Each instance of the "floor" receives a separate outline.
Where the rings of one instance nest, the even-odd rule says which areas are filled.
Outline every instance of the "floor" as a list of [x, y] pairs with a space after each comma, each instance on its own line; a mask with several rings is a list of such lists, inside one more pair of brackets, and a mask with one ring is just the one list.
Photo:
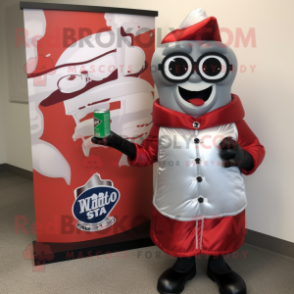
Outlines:
[[[174, 260], [154, 246], [146, 248], [122, 252], [112, 255], [79, 259], [42, 266], [34, 267], [31, 259], [32, 253], [31, 242], [37, 238], [33, 233], [29, 232], [24, 233], [15, 231], [15, 218], [25, 216], [28, 222], [27, 227], [34, 223], [34, 206], [32, 181], [7, 173], [0, 173], [0, 230], [1, 234], [0, 245], [0, 294], [13, 293], [55, 293], [91, 293], [108, 294], [112, 293], [133, 294], [157, 293], [156, 286], [158, 277], [162, 272], [173, 264]], [[249, 294], [261, 294], [294, 293], [294, 261], [290, 259], [244, 244], [235, 254], [226, 256], [228, 264], [243, 277], [247, 284]], [[199, 293], [218, 293], [217, 287], [206, 275], [206, 256], [201, 256], [197, 261], [197, 276], [185, 286], [184, 294]]]

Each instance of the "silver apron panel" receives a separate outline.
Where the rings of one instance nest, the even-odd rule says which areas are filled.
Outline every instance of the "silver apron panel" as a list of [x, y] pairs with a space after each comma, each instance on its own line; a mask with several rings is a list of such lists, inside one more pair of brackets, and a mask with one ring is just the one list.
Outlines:
[[[225, 168], [222, 164], [222, 160], [219, 155], [219, 144], [222, 139], [226, 137], [233, 137], [236, 141], [238, 135], [235, 123], [215, 127], [202, 130], [193, 130], [174, 128], [161, 127], [159, 133], [157, 185], [155, 191], [153, 203], [159, 212], [170, 218], [183, 221], [187, 221], [206, 218], [215, 218], [225, 216], [236, 215], [246, 208], [247, 203], [243, 178], [238, 167], [233, 167]], [[194, 138], [199, 138], [200, 142], [198, 144], [194, 142]]]

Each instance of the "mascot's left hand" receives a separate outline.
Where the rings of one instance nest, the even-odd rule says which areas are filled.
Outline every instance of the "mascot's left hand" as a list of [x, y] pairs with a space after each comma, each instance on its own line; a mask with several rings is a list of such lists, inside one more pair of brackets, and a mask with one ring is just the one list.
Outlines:
[[253, 160], [253, 159], [250, 153], [241, 148], [239, 144], [231, 137], [225, 137], [220, 143], [220, 157], [224, 160], [223, 164], [227, 169], [227, 167], [238, 166], [239, 168], [243, 168], [247, 170], [248, 170], [252, 169], [254, 165]]

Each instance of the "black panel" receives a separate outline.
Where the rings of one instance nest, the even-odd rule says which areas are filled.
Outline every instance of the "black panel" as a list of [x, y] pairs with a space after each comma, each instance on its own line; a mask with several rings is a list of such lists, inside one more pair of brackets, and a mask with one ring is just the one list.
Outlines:
[[135, 9], [121, 8], [107, 7], [97, 6], [75, 5], [66, 4], [48, 3], [26, 2], [22, 2], [21, 0], [20, 4], [20, 8], [23, 9], [25, 8], [30, 9], [56, 10], [76, 11], [91, 12], [111, 13], [126, 14], [136, 15], [151, 16], [155, 17], [158, 16], [158, 11], [142, 10]]
[[[43, 265], [51, 263], [75, 259], [92, 256], [97, 256], [108, 253], [112, 253], [146, 247], [154, 246], [154, 244], [150, 238], [150, 221], [148, 221], [128, 231], [111, 236], [93, 240], [71, 243], [57, 243], [37, 242], [33, 242], [34, 254], [34, 261], [35, 265]], [[43, 245], [50, 245], [46, 246]]]

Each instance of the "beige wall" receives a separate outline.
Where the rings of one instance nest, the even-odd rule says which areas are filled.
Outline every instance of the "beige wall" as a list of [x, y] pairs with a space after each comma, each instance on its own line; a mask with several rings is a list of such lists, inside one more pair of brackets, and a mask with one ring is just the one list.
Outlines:
[[[277, 2], [261, 0], [237, 1], [233, 0], [165, 1], [152, 0], [146, 1], [116, 0], [92, 1], [88, 0], [80, 1], [71, 0], [62, 3], [109, 6], [155, 10], [159, 10], [159, 16], [156, 21], [157, 27], [162, 28], [163, 36], [167, 33], [169, 28], [176, 28], [190, 11], [198, 7], [203, 7], [209, 15], [213, 15], [217, 17], [221, 27], [230, 29], [234, 36], [237, 28], [241, 28], [246, 35], [250, 28], [254, 28], [256, 35], [256, 48], [253, 48], [251, 43], [245, 48], [242, 43], [240, 47], [236, 49], [235, 42], [231, 46], [236, 53], [240, 65], [246, 66], [247, 70], [243, 73], [239, 72], [232, 91], [241, 97], [246, 113], [246, 121], [260, 139], [265, 146], [267, 152], [265, 161], [255, 174], [245, 178], [249, 204], [247, 210], [247, 228], [286, 240], [294, 242], [294, 232], [293, 228], [294, 218], [293, 210], [294, 206], [294, 199], [292, 189], [293, 176], [292, 151], [293, 142], [292, 129], [294, 124], [293, 109], [294, 105], [293, 92], [293, 72], [292, 68], [294, 40], [293, 36], [294, 22], [292, 15], [294, 6], [291, 1], [283, 0]], [[1, 25], [1, 51], [0, 58], [1, 106], [4, 110], [5, 131], [6, 159], [8, 163], [30, 170], [32, 169], [31, 161], [28, 110], [28, 106], [24, 104], [8, 103], [7, 71], [8, 67], [6, 44], [2, 42], [5, 31], [4, 15], [6, 7], [19, 3], [15, 0], [1, 1], [0, 21]], [[255, 66], [254, 74], [249, 66]], [[227, 40], [227, 35], [223, 34], [224, 40]], [[53, 2], [47, 0], [43, 2]], [[5, 158], [0, 154], [0, 158]]]
[[2, 93], [0, 91], [0, 164], [6, 163], [6, 158], [5, 141], [4, 124], [5, 118], [4, 120], [3, 103]]
[[[1, 1], [0, 5], [0, 37], [1, 41], [0, 46], [0, 92], [0, 97], [1, 101], [0, 104], [1, 109], [0, 114], [0, 122], [2, 127], [4, 124], [5, 152], [5, 162], [28, 170], [32, 170], [29, 125], [28, 104], [12, 103], [8, 102], [9, 92], [8, 74], [9, 70], [8, 53], [6, 42], [6, 29], [5, 16], [6, 8], [8, 7], [19, 5], [17, 1]], [[0, 128], [0, 135], [1, 133], [1, 126]], [[19, 16], [22, 16], [21, 12]], [[23, 76], [25, 77], [24, 71]]]

